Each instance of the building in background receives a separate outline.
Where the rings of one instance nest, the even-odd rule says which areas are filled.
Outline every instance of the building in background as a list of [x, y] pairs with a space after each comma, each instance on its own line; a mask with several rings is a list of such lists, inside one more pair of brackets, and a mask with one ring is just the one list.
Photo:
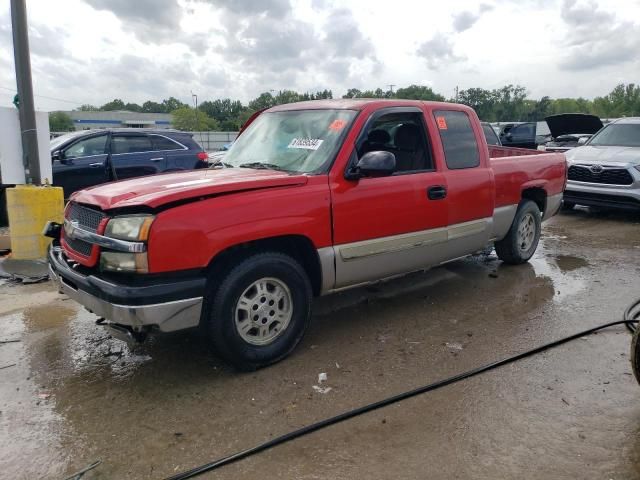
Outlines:
[[76, 130], [115, 128], [171, 128], [172, 115], [163, 113], [142, 113], [127, 111], [67, 111], [66, 114], [70, 116], [73, 121]]

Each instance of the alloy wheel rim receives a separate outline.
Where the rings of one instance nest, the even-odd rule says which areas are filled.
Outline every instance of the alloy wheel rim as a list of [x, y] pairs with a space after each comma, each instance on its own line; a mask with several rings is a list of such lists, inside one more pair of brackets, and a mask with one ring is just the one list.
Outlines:
[[241, 338], [249, 344], [261, 346], [270, 344], [283, 334], [290, 324], [293, 311], [293, 304], [290, 290], [284, 282], [272, 277], [266, 277], [255, 281], [241, 293], [236, 305], [234, 318], [237, 331]]
[[522, 218], [518, 227], [517, 234], [517, 241], [518, 247], [522, 252], [526, 252], [531, 248], [534, 242], [536, 233], [536, 225], [534, 217], [531, 213], [527, 213]]

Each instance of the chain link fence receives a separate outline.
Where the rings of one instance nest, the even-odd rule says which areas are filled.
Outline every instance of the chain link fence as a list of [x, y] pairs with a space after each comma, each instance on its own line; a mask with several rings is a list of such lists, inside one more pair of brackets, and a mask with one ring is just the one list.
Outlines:
[[193, 134], [193, 139], [196, 141], [208, 152], [220, 150], [226, 145], [232, 142], [236, 139], [238, 132], [225, 132], [206, 131], [202, 132], [189, 132]]

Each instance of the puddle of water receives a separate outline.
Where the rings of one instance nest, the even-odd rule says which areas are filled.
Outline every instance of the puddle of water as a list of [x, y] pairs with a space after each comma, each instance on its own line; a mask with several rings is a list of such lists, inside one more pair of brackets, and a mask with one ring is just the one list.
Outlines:
[[570, 255], [556, 255], [549, 257], [554, 259], [556, 264], [562, 272], [570, 272], [582, 268], [589, 266], [589, 262], [584, 258]]
[[563, 255], [545, 254], [545, 249], [542, 241], [539, 250], [542, 254], [536, 254], [530, 261], [537, 276], [544, 276], [551, 279], [555, 290], [554, 301], [558, 302], [562, 301], [568, 297], [576, 294], [585, 289], [587, 285], [586, 279], [581, 276], [579, 272], [580, 269], [590, 265], [584, 258], [568, 255]]
[[0, 345], [0, 365], [16, 364], [0, 371], [0, 381], [4, 386], [0, 390], [0, 468], [3, 478], [59, 478], [65, 470], [67, 455], [62, 447], [62, 438], [64, 434], [64, 418], [55, 410], [56, 398], [47, 379], [34, 375], [31, 359], [38, 346], [31, 345], [21, 312], [0, 317], [2, 328], [2, 339], [19, 339], [19, 342]]

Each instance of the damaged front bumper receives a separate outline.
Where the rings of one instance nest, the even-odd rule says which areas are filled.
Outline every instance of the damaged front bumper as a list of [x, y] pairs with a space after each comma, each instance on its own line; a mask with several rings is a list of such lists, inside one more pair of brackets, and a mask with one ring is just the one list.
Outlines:
[[72, 265], [67, 259], [59, 246], [54, 244], [50, 248], [48, 256], [50, 276], [58, 284], [61, 291], [93, 313], [116, 325], [123, 326], [134, 332], [144, 332], [154, 327], [163, 332], [169, 332], [197, 326], [200, 322], [206, 279], [202, 276], [195, 275], [177, 279], [171, 278], [150, 277], [134, 285], [113, 282], [94, 275], [85, 275], [74, 269]]

